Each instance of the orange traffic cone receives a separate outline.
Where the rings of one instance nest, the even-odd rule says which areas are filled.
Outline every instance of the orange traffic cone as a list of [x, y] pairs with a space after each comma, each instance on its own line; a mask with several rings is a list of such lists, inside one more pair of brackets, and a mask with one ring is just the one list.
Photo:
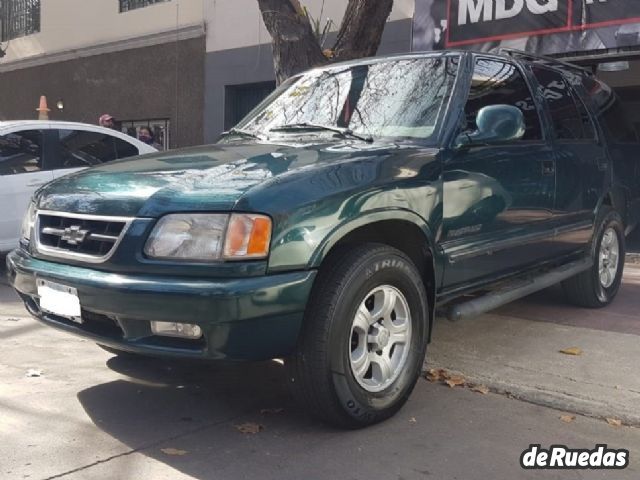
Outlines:
[[47, 100], [45, 94], [40, 97], [39, 107], [35, 110], [40, 113], [39, 114], [38, 116], [38, 120], [49, 120], [49, 115], [48, 115], [51, 110], [48, 108], [47, 104]]

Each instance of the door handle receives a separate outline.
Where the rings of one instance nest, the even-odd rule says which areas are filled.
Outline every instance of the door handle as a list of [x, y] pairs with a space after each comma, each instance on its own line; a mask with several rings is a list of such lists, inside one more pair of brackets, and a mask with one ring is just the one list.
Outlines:
[[544, 160], [540, 163], [542, 163], [542, 171], [543, 175], [554, 175], [555, 173], [555, 161], [553, 160]]
[[607, 157], [603, 156], [598, 158], [597, 157], [596, 162], [597, 166], [600, 171], [606, 171], [608, 167], [608, 161]]

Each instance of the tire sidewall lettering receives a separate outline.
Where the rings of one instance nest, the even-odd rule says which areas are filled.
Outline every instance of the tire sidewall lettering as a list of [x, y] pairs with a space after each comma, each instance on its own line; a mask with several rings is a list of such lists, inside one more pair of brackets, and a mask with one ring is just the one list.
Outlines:
[[[343, 306], [337, 314], [344, 318], [336, 328], [336, 339], [342, 348], [340, 355], [333, 358], [340, 363], [338, 367], [334, 364], [333, 380], [335, 391], [346, 413], [351, 417], [367, 423], [395, 404], [398, 400], [411, 392], [423, 360], [428, 328], [426, 291], [418, 291], [417, 284], [422, 285], [422, 281], [415, 268], [406, 260], [398, 256], [377, 257], [352, 277], [357, 281], [355, 291], [345, 291], [343, 301], [350, 302], [349, 306]], [[416, 336], [412, 342], [409, 362], [396, 381], [384, 391], [375, 393], [368, 393], [358, 385], [350, 369], [348, 358], [347, 342], [341, 341], [350, 333], [352, 317], [367, 291], [371, 291], [372, 285], [388, 283], [393, 285], [405, 294], [411, 310]]]

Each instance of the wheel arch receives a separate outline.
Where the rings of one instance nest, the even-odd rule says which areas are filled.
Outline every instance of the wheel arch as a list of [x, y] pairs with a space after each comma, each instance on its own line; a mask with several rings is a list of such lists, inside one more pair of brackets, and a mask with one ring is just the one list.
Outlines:
[[617, 211], [622, 218], [625, 229], [628, 224], [627, 194], [622, 186], [617, 187], [612, 187], [606, 191], [600, 200], [595, 216], [596, 220], [599, 218], [599, 213], [603, 206], [608, 206]]
[[335, 229], [332, 233], [317, 249], [310, 262], [310, 268], [321, 268], [323, 261], [337, 249], [350, 244], [379, 243], [398, 249], [410, 258], [420, 273], [429, 303], [429, 341], [431, 336], [435, 314], [435, 306], [437, 283], [437, 275], [435, 241], [431, 228], [426, 221], [416, 214], [408, 211], [383, 211], [364, 216], [342, 225]]

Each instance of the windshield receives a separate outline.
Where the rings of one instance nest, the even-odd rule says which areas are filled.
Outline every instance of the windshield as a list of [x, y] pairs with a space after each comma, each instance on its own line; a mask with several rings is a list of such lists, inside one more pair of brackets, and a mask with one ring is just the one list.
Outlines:
[[316, 128], [322, 126], [343, 129], [363, 137], [379, 137], [428, 139], [434, 135], [441, 120], [441, 111], [445, 100], [449, 96], [458, 67], [458, 57], [438, 55], [433, 57], [398, 60], [312, 71], [290, 80], [284, 84], [244, 119], [237, 128], [254, 135], [289, 134], [331, 134], [333, 130]]

